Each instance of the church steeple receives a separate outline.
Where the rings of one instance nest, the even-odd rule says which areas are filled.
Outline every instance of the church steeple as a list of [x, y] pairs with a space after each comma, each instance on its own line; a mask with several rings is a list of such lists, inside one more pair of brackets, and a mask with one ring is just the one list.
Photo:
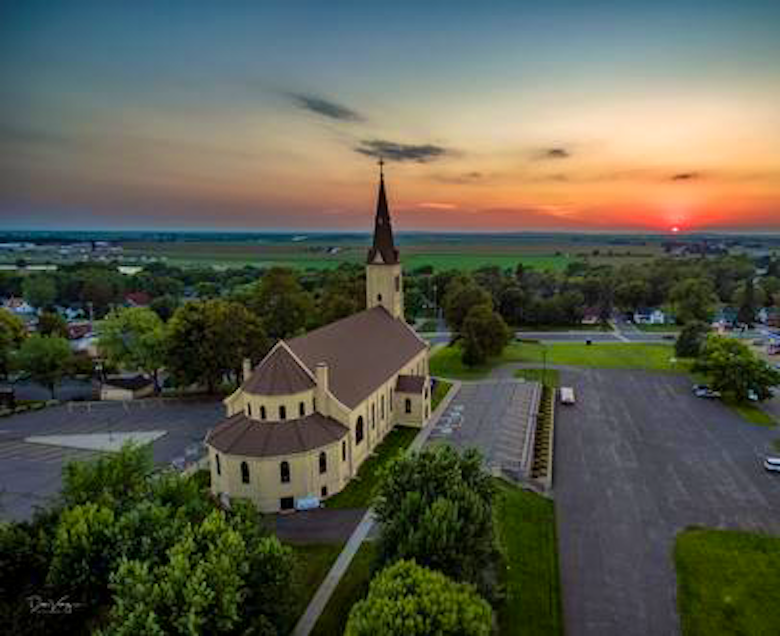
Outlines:
[[384, 184], [383, 163], [380, 159], [380, 180], [376, 211], [373, 244], [368, 253], [366, 269], [366, 296], [368, 309], [378, 306], [382, 306], [395, 318], [403, 320], [404, 315], [403, 291], [401, 265], [399, 259], [399, 253], [395, 246]]
[[395, 247], [385, 188], [383, 169], [384, 162], [380, 159], [379, 163], [380, 169], [380, 181], [375, 220], [373, 244], [368, 253], [367, 263], [373, 263], [394, 264], [398, 263], [398, 251]]

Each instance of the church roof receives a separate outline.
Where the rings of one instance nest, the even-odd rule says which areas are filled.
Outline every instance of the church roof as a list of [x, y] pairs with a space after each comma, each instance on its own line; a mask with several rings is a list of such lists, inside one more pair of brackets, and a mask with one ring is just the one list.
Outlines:
[[373, 244], [368, 253], [367, 261], [369, 264], [379, 262], [386, 264], [397, 264], [399, 254], [394, 244], [393, 234], [385, 190], [383, 174], [380, 173], [380, 182], [375, 221], [375, 226], [373, 240]]
[[339, 440], [347, 435], [348, 429], [337, 421], [315, 412], [302, 418], [277, 422], [265, 422], [253, 420], [241, 413], [232, 416], [215, 427], [207, 436], [206, 443], [226, 454], [241, 455], [251, 457], [270, 457], [294, 454], [308, 451], [325, 446]]
[[297, 361], [284, 342], [279, 342], [268, 354], [255, 369], [249, 378], [242, 386], [242, 390], [250, 394], [263, 395], [287, 395], [302, 392], [314, 388], [315, 384], [311, 373]]
[[400, 393], [406, 393], [419, 394], [423, 392], [425, 381], [425, 377], [417, 375], [399, 375], [396, 382], [396, 391]]
[[328, 364], [329, 388], [338, 400], [351, 409], [356, 406], [396, 373], [416, 355], [428, 347], [404, 321], [394, 318], [382, 305], [365, 310], [293, 339], [286, 343], [295, 355], [313, 372], [319, 362]]

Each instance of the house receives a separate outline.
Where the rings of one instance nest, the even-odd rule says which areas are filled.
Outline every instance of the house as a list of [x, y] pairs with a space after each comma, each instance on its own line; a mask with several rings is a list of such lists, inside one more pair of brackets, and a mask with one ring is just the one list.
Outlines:
[[366, 265], [367, 309], [298, 337], [279, 341], [254, 369], [245, 362], [243, 385], [224, 401], [227, 417], [206, 435], [213, 494], [221, 499], [232, 497], [249, 498], [264, 512], [277, 512], [311, 505], [338, 493], [355, 477], [360, 467], [397, 423], [422, 428], [430, 417], [429, 347], [405, 321], [401, 265], [393, 237], [383, 176], [380, 179], [373, 244], [368, 253]]
[[674, 321], [673, 317], [668, 315], [661, 308], [649, 308], [645, 307], [636, 310], [633, 315], [633, 322], [636, 324], [643, 324], [660, 325], [669, 324]]
[[126, 294], [124, 298], [125, 302], [128, 307], [146, 307], [151, 303], [151, 298], [148, 293], [141, 291], [136, 292], [130, 292]]
[[88, 321], [78, 321], [76, 322], [71, 322], [67, 323], [67, 332], [69, 340], [78, 340], [92, 333], [92, 323]]
[[100, 391], [100, 400], [120, 401], [137, 399], [150, 396], [154, 393], [154, 383], [152, 379], [142, 375], [136, 375], [132, 376], [110, 376], [102, 383]]
[[18, 297], [11, 297], [3, 303], [3, 307], [7, 310], [19, 316], [30, 316], [36, 314], [36, 309], [33, 307], [23, 299]]
[[723, 328], [734, 328], [738, 323], [738, 309], [726, 306], [717, 311], [713, 320], [713, 325], [719, 326]]

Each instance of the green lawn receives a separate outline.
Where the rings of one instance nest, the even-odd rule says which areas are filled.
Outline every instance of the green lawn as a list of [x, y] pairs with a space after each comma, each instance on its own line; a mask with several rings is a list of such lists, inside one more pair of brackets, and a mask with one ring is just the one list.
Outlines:
[[343, 548], [343, 544], [310, 544], [308, 545], [290, 545], [296, 554], [296, 580], [297, 586], [300, 591], [296, 600], [296, 615], [301, 615]]
[[381, 469], [388, 461], [407, 448], [418, 434], [419, 429], [408, 427], [395, 427], [387, 435], [381, 444], [375, 449], [373, 454], [362, 464], [356, 477], [339, 493], [325, 501], [325, 507], [332, 508], [363, 508], [369, 506], [373, 491], [378, 481]]
[[350, 610], [355, 603], [364, 598], [367, 593], [371, 575], [371, 566], [374, 556], [374, 546], [369, 542], [364, 542], [358, 550], [323, 611], [312, 632], [313, 636], [327, 636], [343, 634]]
[[452, 386], [452, 383], [442, 380], [438, 380], [436, 384], [435, 388], [431, 397], [431, 412], [435, 411], [435, 410], [448, 393]]
[[684, 636], [704, 636], [733, 634], [748, 635], [772, 635], [780, 633], [780, 538], [742, 532], [700, 529], [691, 529], [678, 534], [674, 554], [677, 571], [678, 605]]
[[753, 424], [770, 427], [775, 427], [777, 423], [775, 419], [758, 406], [750, 402], [744, 403], [725, 402], [728, 406], [742, 417], [746, 421]]
[[498, 613], [499, 631], [502, 636], [554, 636], [563, 634], [554, 507], [553, 502], [533, 493], [515, 487], [502, 480], [496, 480], [498, 492], [495, 503], [494, 510], [498, 544], [507, 566], [503, 573], [503, 580], [506, 590], [506, 599]]
[[595, 343], [589, 346], [583, 343], [557, 343], [544, 345], [532, 343], [522, 343], [514, 342], [505, 348], [502, 356], [489, 360], [486, 364], [471, 368], [464, 366], [460, 359], [460, 349], [456, 347], [445, 347], [437, 351], [431, 358], [431, 373], [437, 376], [469, 380], [483, 378], [496, 366], [510, 362], [521, 362], [541, 364], [546, 356], [546, 364], [607, 368], [621, 368], [660, 371], [687, 371], [690, 365], [687, 361], [682, 360], [673, 365], [670, 360], [675, 357], [673, 346], [664, 344], [622, 343]]
[[560, 372], [556, 369], [544, 369], [534, 368], [532, 369], [519, 369], [514, 373], [514, 377], [528, 380], [541, 382], [545, 386], [552, 388], [558, 387], [560, 384]]

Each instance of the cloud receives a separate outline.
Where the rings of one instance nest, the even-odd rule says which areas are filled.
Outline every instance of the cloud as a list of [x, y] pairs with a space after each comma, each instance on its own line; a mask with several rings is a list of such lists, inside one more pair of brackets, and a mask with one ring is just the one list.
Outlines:
[[571, 152], [565, 148], [561, 147], [551, 147], [543, 150], [540, 157], [542, 159], [566, 159], [571, 157]]
[[362, 140], [354, 151], [369, 156], [396, 162], [406, 162], [427, 163], [441, 158], [451, 153], [449, 150], [437, 145], [427, 144], [421, 145], [397, 143], [385, 140], [375, 139], [371, 140]]
[[473, 171], [454, 175], [442, 174], [432, 175], [430, 178], [434, 181], [449, 184], [467, 184], [479, 182], [487, 176], [478, 171]]
[[700, 173], [696, 172], [687, 172], [683, 173], [678, 173], [671, 176], [670, 179], [672, 181], [684, 181], [695, 180], [701, 178]]
[[434, 210], [450, 210], [458, 208], [455, 204], [439, 202], [423, 202], [417, 204], [417, 207], [422, 208]]
[[288, 93], [287, 95], [299, 108], [325, 117], [331, 119], [344, 122], [354, 122], [365, 121], [364, 117], [355, 111], [347, 107], [324, 98], [314, 95], [298, 93]]

